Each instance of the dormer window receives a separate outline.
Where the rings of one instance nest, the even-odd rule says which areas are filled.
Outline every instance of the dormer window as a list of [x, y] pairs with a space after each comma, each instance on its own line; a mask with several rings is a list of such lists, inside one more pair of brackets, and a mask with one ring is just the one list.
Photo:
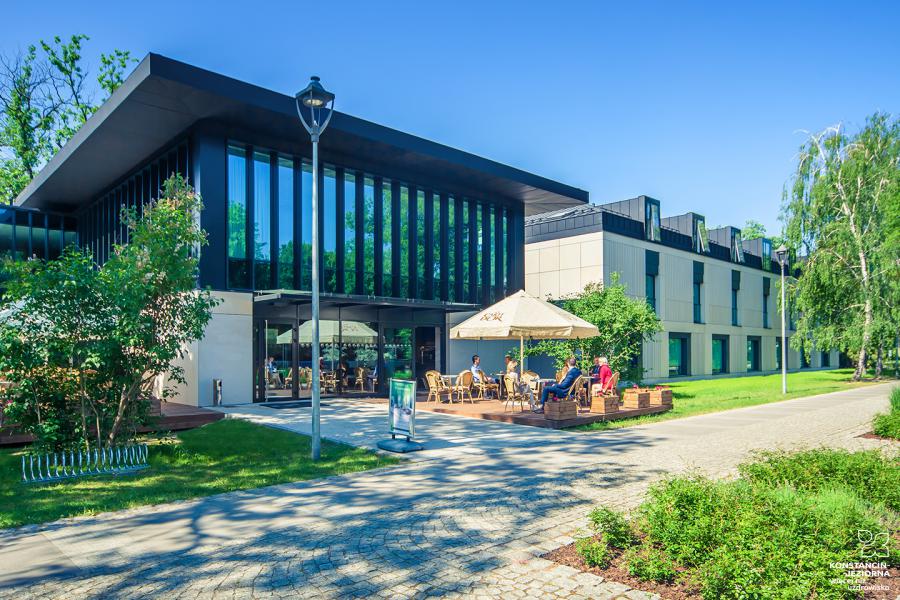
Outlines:
[[731, 258], [734, 263], [745, 263], [742, 245], [741, 234], [739, 230], [732, 230], [731, 245]]
[[705, 221], [703, 218], [699, 218], [695, 221], [694, 242], [694, 250], [699, 253], [705, 254], [709, 252], [709, 238], [708, 231], [705, 225]]
[[645, 236], [648, 241], [661, 241], [660, 208], [659, 204], [655, 202], [647, 201], [645, 205]]
[[762, 241], [761, 251], [762, 267], [765, 270], [771, 270], [771, 266], [772, 244], [771, 240], [763, 238]]

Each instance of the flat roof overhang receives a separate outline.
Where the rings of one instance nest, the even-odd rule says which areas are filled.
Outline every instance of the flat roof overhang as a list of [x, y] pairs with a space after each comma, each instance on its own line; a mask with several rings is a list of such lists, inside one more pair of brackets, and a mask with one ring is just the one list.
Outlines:
[[[480, 310], [481, 306], [474, 304], [438, 301], [344, 294], [320, 293], [320, 302], [323, 307], [343, 308], [354, 307], [419, 309], [424, 310], [441, 310], [447, 312], [464, 312]], [[253, 299], [256, 304], [306, 304], [311, 302], [311, 292], [281, 289], [256, 292]]]
[[[71, 213], [107, 189], [145, 160], [199, 121], [216, 121], [236, 131], [249, 131], [290, 146], [296, 154], [308, 154], [309, 139], [297, 116], [293, 97], [151, 53], [147, 55], [123, 84], [48, 163], [15, 201], [17, 205]], [[487, 159], [336, 111], [319, 148], [324, 161], [348, 159], [348, 167], [380, 169], [395, 176], [409, 173], [415, 183], [443, 186], [449, 191], [483, 198], [494, 194], [523, 203], [526, 216], [587, 203], [588, 192]]]

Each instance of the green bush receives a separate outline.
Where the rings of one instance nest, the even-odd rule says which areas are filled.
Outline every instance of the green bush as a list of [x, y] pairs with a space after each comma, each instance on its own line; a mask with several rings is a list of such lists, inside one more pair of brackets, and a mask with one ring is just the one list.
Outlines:
[[629, 574], [643, 581], [652, 581], [664, 583], [670, 583], [674, 581], [676, 574], [675, 564], [665, 551], [651, 546], [630, 548], [625, 554], [625, 561]]
[[873, 421], [873, 430], [876, 435], [887, 438], [896, 439], [900, 439], [900, 387], [896, 387], [892, 389], [890, 396], [890, 410], [888, 413], [876, 415]]
[[873, 504], [881, 504], [894, 511], [900, 511], [900, 457], [888, 458], [877, 450], [856, 452], [828, 449], [817, 449], [793, 453], [777, 452], [766, 452], [758, 454], [756, 460], [740, 465], [739, 470], [742, 477], [752, 482], [769, 486], [790, 485], [800, 490], [815, 491], [825, 488], [841, 487], [848, 488], [859, 497]]
[[627, 521], [621, 514], [604, 507], [597, 507], [588, 514], [592, 529], [603, 537], [604, 541], [613, 547], [620, 548], [625, 548], [632, 544], [634, 540], [634, 536], [630, 527]]
[[586, 564], [593, 567], [604, 568], [608, 567], [610, 563], [612, 554], [608, 545], [605, 540], [598, 540], [592, 537], [587, 537], [576, 540], [575, 547], [578, 554], [582, 557]]
[[[695, 477], [672, 479], [654, 487], [641, 511], [642, 523], [646, 531], [645, 546], [658, 545], [678, 564], [696, 568], [704, 598], [782, 598], [841, 597], [849, 593], [846, 585], [831, 582], [840, 575], [828, 566], [833, 562], [852, 562], [860, 559], [862, 546], [858, 538], [858, 530], [879, 532], [888, 529], [884, 513], [876, 510], [848, 489], [822, 489], [809, 493], [790, 487], [769, 487], [744, 481], [718, 482]], [[636, 568], [647, 568], [650, 560], [636, 560]]]

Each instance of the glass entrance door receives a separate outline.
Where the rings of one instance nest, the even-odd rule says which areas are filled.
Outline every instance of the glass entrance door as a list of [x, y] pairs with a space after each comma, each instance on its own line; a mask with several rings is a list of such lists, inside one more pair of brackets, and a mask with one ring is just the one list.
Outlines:
[[297, 385], [297, 347], [296, 328], [292, 322], [260, 320], [255, 324], [255, 339], [256, 391], [255, 401], [260, 402], [295, 398]]

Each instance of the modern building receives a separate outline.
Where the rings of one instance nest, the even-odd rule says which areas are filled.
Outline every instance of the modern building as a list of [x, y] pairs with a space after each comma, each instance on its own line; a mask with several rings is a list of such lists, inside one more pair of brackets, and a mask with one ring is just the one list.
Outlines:
[[[676, 377], [721, 375], [773, 371], [781, 368], [781, 329], [778, 305], [780, 266], [773, 258], [770, 239], [742, 240], [740, 230], [731, 226], [708, 230], [703, 215], [692, 213], [662, 218], [660, 201], [646, 195], [603, 205], [581, 205], [525, 218], [525, 290], [539, 297], [557, 299], [580, 292], [590, 282], [610, 282], [615, 272], [631, 297], [645, 298], [658, 314], [664, 330], [643, 345], [641, 361], [648, 382]], [[838, 366], [838, 352], [813, 352], [809, 363], [788, 345], [788, 369]], [[794, 333], [790, 323], [788, 337]]]
[[[181, 390], [181, 402], [210, 405], [214, 380], [221, 379], [225, 403], [257, 401], [279, 397], [297, 398], [309, 393], [302, 374], [310, 365], [311, 179], [318, 176], [320, 193], [321, 353], [329, 370], [342, 364], [352, 376], [328, 391], [370, 390], [374, 379], [355, 381], [356, 366], [369, 369], [382, 389], [389, 376], [417, 377], [427, 369], [462, 370], [479, 344], [447, 341], [448, 328], [484, 305], [524, 287], [524, 219], [530, 215], [587, 203], [588, 192], [336, 111], [320, 142], [320, 172], [312, 173], [310, 140], [297, 117], [294, 98], [151, 53], [23, 191], [13, 207], [0, 208], [0, 252], [23, 257], [55, 257], [68, 242], [87, 248], [102, 265], [116, 244], [128, 241], [120, 216], [122, 207], [140, 208], [157, 195], [161, 182], [175, 172], [182, 173], [203, 197], [204, 208], [198, 219], [210, 238], [200, 257], [199, 286], [209, 287], [221, 301], [203, 339], [191, 347], [185, 362], [188, 386]], [[263, 366], [272, 356], [285, 383], [272, 385]]]

